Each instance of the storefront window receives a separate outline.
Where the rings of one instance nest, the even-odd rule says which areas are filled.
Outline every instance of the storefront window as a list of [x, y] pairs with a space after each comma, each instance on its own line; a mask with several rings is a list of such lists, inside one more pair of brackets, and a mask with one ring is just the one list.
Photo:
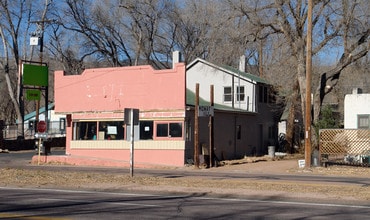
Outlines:
[[[123, 121], [91, 121], [85, 122], [74, 122], [73, 127], [73, 140], [125, 140], [126, 133], [125, 129], [125, 125]], [[153, 121], [140, 121], [138, 130], [138, 134], [141, 140], [152, 140], [156, 137], [161, 138], [182, 138], [183, 134], [183, 122], [160, 122], [156, 123]], [[156, 131], [154, 134], [154, 122], [155, 124]]]
[[75, 128], [74, 139], [75, 140], [93, 140], [97, 138], [96, 133], [97, 131], [96, 126], [96, 122], [76, 122], [74, 128]]
[[156, 131], [157, 137], [167, 137], [171, 138], [182, 137], [182, 123], [178, 122], [176, 123], [164, 123], [160, 122], [162, 123], [157, 123], [156, 127], [157, 129], [157, 133]]
[[124, 138], [124, 126], [123, 121], [102, 121], [96, 122], [75, 122], [74, 125], [74, 132], [73, 139], [76, 140], [123, 140]]
[[125, 131], [123, 121], [100, 121], [99, 124], [99, 134], [98, 136], [100, 140], [123, 140]]
[[168, 137], [169, 133], [168, 135], [168, 123], [163, 124], [162, 122], [161, 124], [157, 124], [157, 137]]
[[182, 123], [169, 123], [170, 133], [170, 137], [182, 137]]
[[153, 138], [153, 121], [140, 121], [140, 140], [152, 140]]

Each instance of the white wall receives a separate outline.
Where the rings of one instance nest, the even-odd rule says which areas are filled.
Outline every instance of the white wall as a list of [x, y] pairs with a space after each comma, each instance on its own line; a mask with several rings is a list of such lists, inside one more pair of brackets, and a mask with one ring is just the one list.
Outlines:
[[[231, 87], [232, 85], [233, 76], [232, 75], [208, 65], [201, 62], [200, 61], [187, 70], [186, 82], [187, 88], [195, 93], [195, 89], [196, 83], [199, 83], [199, 89], [200, 97], [205, 100], [210, 101], [210, 85], [213, 84], [214, 86], [214, 102], [223, 105], [232, 107], [232, 102], [224, 102], [224, 87]], [[243, 79], [242, 78], [239, 82], [237, 74], [234, 78], [234, 108], [239, 108], [245, 110], [251, 111], [255, 111], [255, 84]], [[245, 97], [243, 101], [239, 103], [236, 99], [236, 89], [239, 85], [244, 86], [245, 90]]]
[[344, 128], [349, 129], [357, 129], [358, 127], [357, 115], [362, 114], [370, 114], [370, 94], [348, 94], [345, 96], [344, 105]]

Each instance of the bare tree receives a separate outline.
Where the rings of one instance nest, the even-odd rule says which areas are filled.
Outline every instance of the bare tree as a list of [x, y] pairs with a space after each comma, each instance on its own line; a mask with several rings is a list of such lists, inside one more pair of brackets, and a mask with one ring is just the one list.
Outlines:
[[[145, 64], [150, 64], [159, 68], [163, 67], [160, 61], [165, 60], [171, 52], [165, 44], [163, 39], [166, 32], [164, 14], [171, 10], [172, 5], [172, 1], [148, 0], [133, 1], [129, 0], [118, 6], [116, 1], [97, 1], [93, 2], [84, 0], [79, 1], [73, 0], [65, 0], [65, 6], [59, 15], [60, 25], [75, 36], [79, 44], [78, 51], [69, 49], [62, 53], [74, 54], [79, 63], [87, 57], [91, 57], [102, 62], [108, 62], [110, 66], [119, 66]], [[53, 46], [54, 50], [61, 52], [63, 48], [55, 43]], [[61, 30], [54, 32], [60, 34]]]
[[[36, 2], [34, 1], [21, 0], [17, 1], [12, 1], [2, 0], [0, 3], [0, 33], [2, 41], [2, 46], [4, 57], [4, 63], [0, 63], [3, 69], [7, 87], [7, 92], [10, 98], [18, 122], [23, 125], [23, 104], [24, 102], [20, 85], [21, 83], [18, 76], [20, 66], [19, 65], [21, 58], [26, 59], [27, 55], [26, 42], [30, 42], [27, 34], [30, 27], [30, 21], [34, 18], [38, 16], [38, 12], [36, 5], [39, 5], [41, 0]], [[22, 126], [18, 126], [18, 136], [22, 137], [24, 130]], [[48, 0], [44, 1], [45, 5], [48, 5]], [[47, 7], [44, 8], [46, 14]], [[12, 123], [15, 121], [6, 121]], [[14, 117], [7, 117], [11, 119]]]
[[343, 52], [341, 55], [339, 60], [333, 68], [327, 71], [321, 72], [319, 75], [319, 82], [314, 95], [314, 124], [318, 121], [320, 114], [323, 101], [326, 95], [333, 91], [333, 90], [338, 83], [343, 70], [350, 65], [355, 63], [368, 55], [370, 47], [370, 42], [369, 38], [370, 34], [370, 30], [369, 17], [370, 19], [368, 1], [360, 1], [362, 0], [350, 1], [342, 0], [341, 4], [338, 7], [337, 13], [339, 13], [339, 19], [340, 24], [337, 30], [339, 38], [342, 43]]
[[[348, 1], [339, 0], [335, 1], [323, 0], [325, 1], [315, 1], [314, 7], [313, 28], [315, 36], [313, 54], [319, 56], [324, 49], [334, 43], [343, 39], [343, 44], [335, 45], [345, 47], [342, 57], [338, 62], [335, 68], [327, 72], [320, 74], [322, 77], [315, 94], [314, 109], [314, 122], [318, 119], [323, 98], [332, 90], [329, 89], [325, 90], [327, 81], [337, 82], [341, 72], [345, 67], [365, 56], [368, 51], [369, 26], [367, 22], [368, 18], [355, 19], [355, 13], [359, 13], [360, 2], [365, 7], [366, 1], [353, 1], [349, 5]], [[291, 115], [299, 105], [304, 113], [306, 103], [305, 96], [306, 87], [305, 68], [305, 53], [306, 29], [307, 7], [305, 1], [297, 0], [276, 0], [274, 1], [248, 1], [248, 5], [241, 1], [229, 1], [229, 5], [234, 9], [242, 13], [241, 15], [249, 19], [247, 20], [256, 26], [264, 29], [270, 35], [282, 35], [289, 49], [287, 56], [293, 57], [296, 69], [295, 78], [291, 79], [292, 84], [298, 83], [296, 88], [299, 92], [293, 92], [291, 98], [292, 104]], [[288, 130], [292, 128], [293, 122], [288, 121]], [[300, 105], [296, 102], [293, 100], [300, 100]], [[348, 38], [350, 33], [352, 44]], [[362, 25], [361, 21], [366, 23], [366, 25]], [[358, 29], [353, 29], [354, 24]], [[295, 117], [289, 117], [291, 121]], [[362, 16], [366, 15], [362, 13]]]

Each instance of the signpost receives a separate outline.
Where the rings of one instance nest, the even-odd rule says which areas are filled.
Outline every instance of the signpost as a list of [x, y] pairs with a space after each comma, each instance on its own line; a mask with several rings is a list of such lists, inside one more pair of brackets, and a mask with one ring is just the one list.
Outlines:
[[134, 167], [134, 126], [139, 124], [139, 109], [127, 108], [125, 108], [124, 111], [124, 122], [126, 125], [130, 125], [131, 130], [130, 133], [130, 139], [127, 139], [131, 141], [130, 148], [130, 176], [133, 177]]
[[214, 135], [213, 128], [214, 106], [214, 86], [210, 84], [210, 105], [208, 106], [199, 106], [199, 83], [196, 83], [195, 96], [196, 96], [195, 101], [195, 112], [194, 110], [195, 115], [194, 130], [194, 162], [195, 168], [199, 168], [199, 145], [198, 147], [199, 141], [199, 117], [209, 117], [209, 156], [209, 166], [213, 166], [212, 162], [213, 158], [214, 150]]
[[[38, 166], [40, 163], [41, 147], [42, 140], [47, 138], [47, 133], [45, 133], [47, 129], [47, 125], [45, 121], [39, 121], [37, 124], [37, 131], [38, 133], [34, 136], [37, 138], [39, 138], [38, 145]], [[46, 150], [44, 150], [45, 154], [46, 156]]]

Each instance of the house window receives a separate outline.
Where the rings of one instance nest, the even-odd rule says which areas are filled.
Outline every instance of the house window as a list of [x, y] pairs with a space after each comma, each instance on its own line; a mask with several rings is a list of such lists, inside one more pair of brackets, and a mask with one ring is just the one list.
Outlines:
[[263, 87], [261, 86], [259, 86], [259, 93], [258, 94], [259, 102], [263, 102]]
[[240, 102], [246, 101], [245, 100], [245, 87], [243, 86], [237, 86], [237, 92], [236, 96], [237, 94], [236, 100]]
[[268, 101], [268, 87], [260, 85], [259, 88], [259, 102], [262, 103], [267, 103]]
[[177, 122], [165, 123], [161, 122], [156, 124], [156, 136], [161, 138], [162, 137], [177, 138], [181, 138], [182, 136], [182, 124], [181, 122], [175, 123]]
[[370, 127], [370, 115], [358, 115], [358, 129], [369, 129]]
[[231, 102], [232, 100], [232, 94], [233, 96], [232, 92], [232, 88], [230, 87], [224, 87], [224, 102]]

